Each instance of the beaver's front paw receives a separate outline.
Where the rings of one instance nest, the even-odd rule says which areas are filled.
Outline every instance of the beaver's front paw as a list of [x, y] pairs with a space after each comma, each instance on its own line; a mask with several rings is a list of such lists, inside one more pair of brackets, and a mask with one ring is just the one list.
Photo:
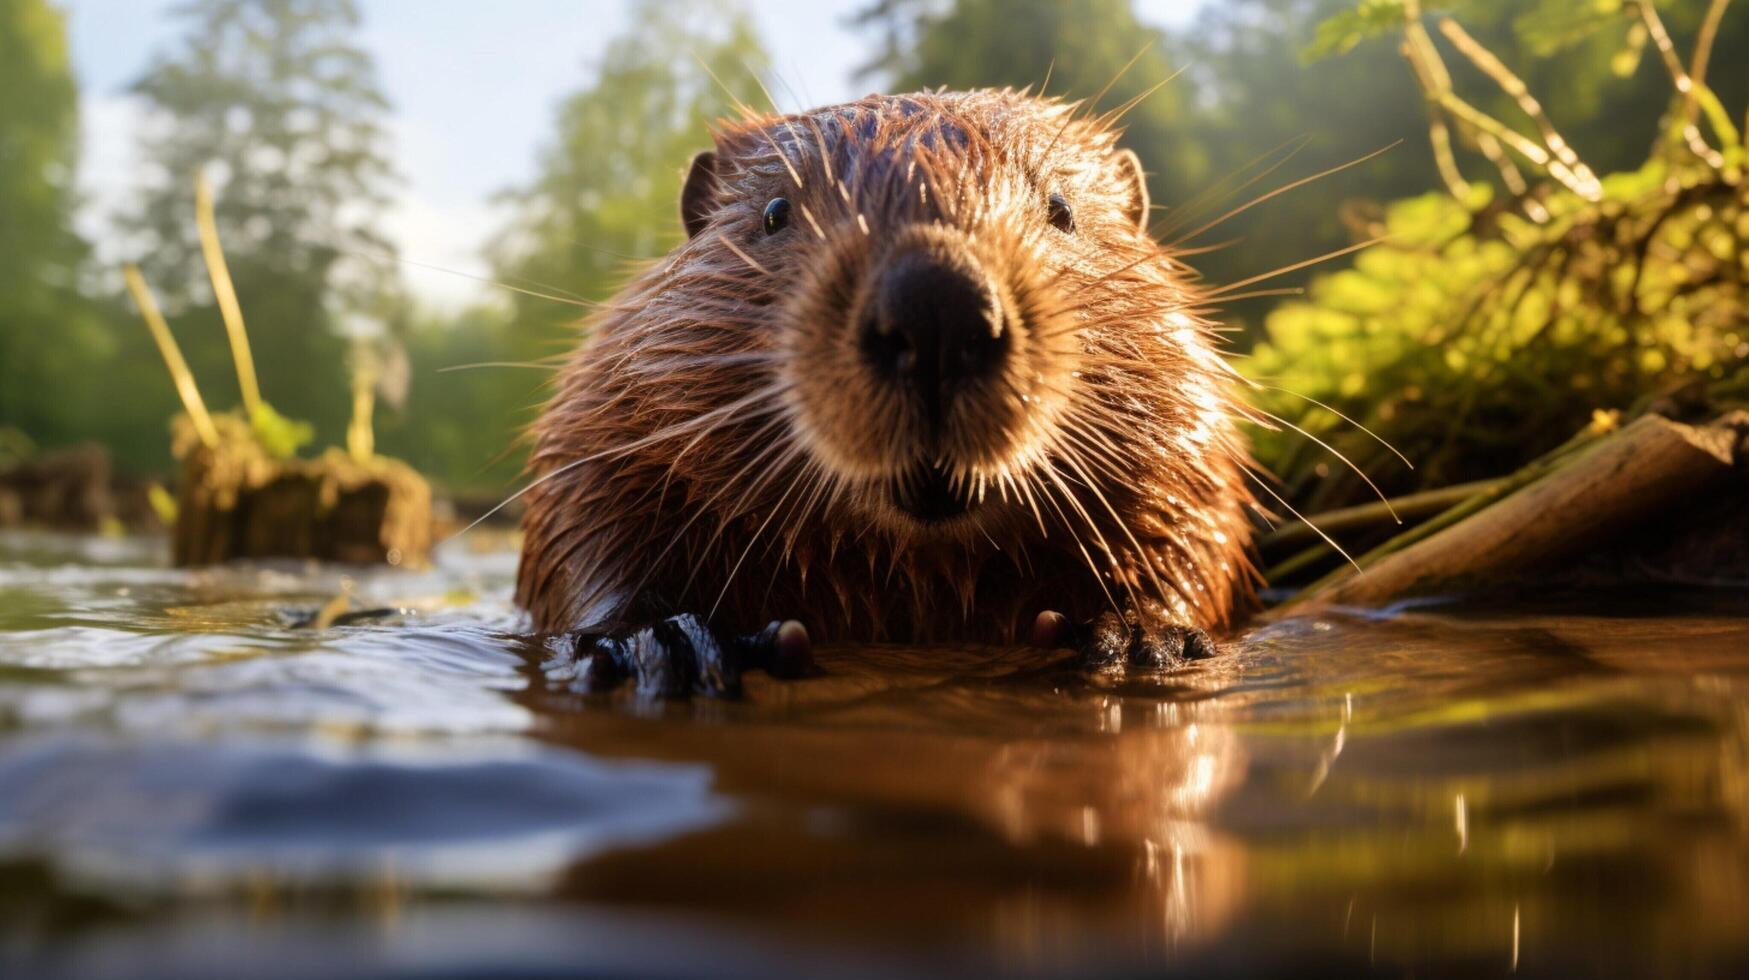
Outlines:
[[801, 677], [816, 672], [805, 627], [794, 621], [772, 622], [756, 634], [721, 638], [693, 614], [680, 614], [646, 626], [609, 633], [577, 633], [574, 638], [578, 666], [575, 685], [584, 694], [610, 691], [630, 679], [639, 698], [656, 699], [680, 698], [695, 694], [732, 699], [740, 694], [742, 673], [750, 669], [763, 669], [777, 677]]
[[1217, 653], [1213, 639], [1201, 628], [1167, 622], [1131, 612], [1121, 616], [1114, 611], [1106, 611], [1087, 624], [1072, 624], [1059, 614], [1052, 612], [1040, 613], [1034, 628], [1034, 642], [1042, 646], [1066, 646], [1079, 652], [1084, 669], [1099, 673], [1157, 672], [1172, 669], [1190, 661], [1211, 658]]

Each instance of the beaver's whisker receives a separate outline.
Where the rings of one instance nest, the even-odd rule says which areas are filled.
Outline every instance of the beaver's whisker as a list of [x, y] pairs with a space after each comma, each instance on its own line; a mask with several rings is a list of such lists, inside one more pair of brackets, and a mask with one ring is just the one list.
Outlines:
[[[1221, 297], [1224, 303], [1230, 303], [1242, 300], [1273, 297], [1305, 295], [1305, 287], [1278, 287], [1230, 294]], [[1223, 327], [1211, 327], [1210, 329], [1222, 332], [1241, 332], [1241, 328]], [[1200, 308], [1187, 308], [1187, 312], [1193, 310], [1199, 316], [1212, 311]]]
[[1393, 445], [1366, 426], [1351, 418], [1334, 407], [1316, 399], [1285, 388], [1251, 380], [1247, 382], [1255, 389], [1279, 392], [1303, 400], [1329, 412], [1373, 439], [1399, 459], [1411, 470], [1415, 468], [1413, 463]]
[[[737, 488], [748, 471], [762, 464], [773, 450], [784, 449], [793, 457], [795, 447], [780, 439], [774, 439], [735, 473], [723, 482], [723, 486], [702, 504], [670, 537], [669, 542], [652, 562], [648, 563], [638, 587], [642, 588], [662, 565], [662, 563], [700, 519], [713, 512], [713, 506], [725, 493]], [[755, 437], [787, 421], [779, 414], [754, 433]], [[708, 552], [713, 549], [722, 532], [722, 525], [701, 550]], [[670, 467], [669, 474], [663, 480], [664, 494], [668, 479], [672, 476], [674, 468]], [[779, 463], [768, 468], [771, 473], [783, 468]], [[745, 504], [745, 495], [740, 506]]]
[[[337, 248], [338, 252], [378, 263], [397, 263], [456, 276], [516, 293], [576, 307], [598, 311], [606, 309], [602, 303], [587, 300], [554, 286], [536, 284], [540, 289], [523, 288], [494, 278], [480, 276], [441, 266], [422, 262], [402, 256], [376, 254], [361, 250]], [[542, 290], [556, 290], [556, 292], [547, 292]], [[556, 293], [568, 293], [563, 296]]]
[[582, 457], [564, 465], [540, 477], [494, 506], [468, 525], [447, 538], [443, 543], [458, 539], [501, 511], [502, 509], [543, 484], [591, 461], [591, 457]]
[[1396, 523], [1401, 524], [1402, 520], [1397, 514], [1389, 499], [1367, 474], [1347, 457], [1324, 440], [1295, 424], [1279, 416], [1261, 409], [1254, 409], [1263, 415], [1309, 439], [1336, 457], [1365, 482], [1383, 504], [1390, 516]]
[[1153, 47], [1153, 42], [1149, 42], [1139, 49], [1092, 98], [1077, 102], [1040, 156], [1048, 159], [1051, 152], [1072, 123], [1079, 121], [1081, 109], [1091, 111], [1118, 83]]
[[729, 100], [731, 104], [742, 116], [744, 121], [751, 122], [761, 118], [765, 115], [757, 111], [740, 99], [737, 93], [727, 85], [694, 49], [687, 52], [695, 62]]
[[[739, 503], [726, 515], [720, 515], [718, 524], [703, 548], [703, 555], [714, 556], [726, 539], [725, 533], [732, 522], [752, 510], [746, 504], [752, 495], [764, 492], [782, 473], [789, 488], [769, 509], [765, 521], [759, 528], [760, 533], [783, 508], [784, 500], [795, 487], [811, 482], [806, 479], [816, 464], [794, 446], [772, 465], [743, 494]], [[682, 594], [689, 594], [698, 574], [696, 568], [688, 576], [682, 590]], [[749, 551], [760, 535], [756, 533], [748, 538], [747, 546]], [[727, 593], [730, 582], [724, 581], [723, 594]], [[747, 551], [740, 557], [745, 560]], [[719, 595], [718, 604], [723, 596]]]
[[625, 445], [617, 446], [572, 460], [543, 475], [496, 505], [467, 526], [445, 540], [454, 540], [467, 533], [511, 503], [540, 486], [585, 464], [626, 454], [686, 434], [692, 428], [707, 420], [714, 421], [713, 416], [727, 416], [745, 408], [759, 397], [774, 398], [784, 390], [784, 386], [771, 387], [683, 423], [671, 426]]
[[1024, 500], [1028, 508], [1033, 515], [1039, 528], [1041, 538], [1048, 538], [1048, 532], [1046, 524], [1034, 493], [1034, 483], [1035, 479], [1030, 472], [1024, 472], [1017, 477], [1012, 474], [1004, 474], [1014, 487], [1017, 496]]
[[1144, 90], [1118, 106], [1096, 118], [1093, 124], [1103, 128], [1109, 128], [1161, 89], [1182, 75], [1186, 68], [1182, 66], [1170, 75]]
[[631, 373], [663, 376], [674, 371], [701, 368], [721, 368], [779, 364], [783, 362], [783, 357], [775, 352], [751, 352], [720, 354], [694, 354], [680, 355], [670, 358], [653, 358], [626, 365], [626, 370]]
[[1243, 472], [1299, 521], [1309, 527], [1326, 543], [1354, 567], [1358, 572], [1362, 569], [1347, 551], [1313, 522], [1309, 520], [1290, 504], [1268, 484], [1268, 481], [1247, 467]]
[[832, 166], [830, 145], [823, 130], [815, 116], [810, 114], [804, 117], [806, 123], [811, 129], [814, 135], [823, 172], [828, 183], [836, 180]]
[[[1078, 420], [1071, 417], [1064, 420], [1064, 438], [1072, 441], [1065, 444], [1065, 449], [1074, 446], [1089, 454], [1090, 462], [1097, 463], [1105, 476], [1115, 481], [1122, 481], [1129, 477], [1130, 471], [1125, 469], [1120, 458], [1115, 455], [1115, 451], [1102, 433], [1077, 431], [1078, 427], [1073, 424]], [[1100, 447], [1087, 441], [1089, 438], [1107, 442], [1105, 447]]]
[[[705, 559], [715, 554], [718, 547], [731, 524], [748, 512], [748, 503], [754, 495], [764, 491], [779, 475], [790, 471], [797, 461], [803, 458], [803, 452], [800, 447], [792, 443], [784, 442], [784, 452], [745, 488], [734, 506], [725, 511], [714, 513], [717, 520], [716, 527], [700, 550], [700, 559], [689, 573], [680, 590], [682, 595], [689, 594], [699, 572], [706, 564]], [[700, 508], [699, 514], [711, 512], [709, 508]]]
[[752, 549], [766, 529], [777, 516], [786, 501], [802, 484], [798, 481], [792, 481], [765, 519], [749, 537], [746, 545], [727, 575], [716, 599], [704, 618], [707, 623], [712, 621], [723, 600], [727, 595], [739, 571]]
[[1081, 476], [1087, 490], [1098, 504], [1102, 506], [1134, 550], [1134, 554], [1142, 561], [1148, 578], [1154, 585], [1157, 595], [1164, 601], [1166, 597], [1166, 589], [1158, 575], [1153, 562], [1146, 560], [1147, 553], [1125, 520], [1119, 515], [1097, 483], [1087, 471], [1074, 448], [1067, 446], [1060, 457]]
[[[1055, 511], [1072, 541], [1083, 557], [1091, 572], [1114, 612], [1121, 616], [1123, 609], [1106, 583], [1107, 575], [1100, 568], [1063, 510], [1049, 492], [1052, 484], [1072, 501], [1073, 497], [1056, 476], [1047, 467], [1038, 471], [1049, 478], [1049, 484], [1041, 480], [1040, 487], [1045, 502]], [[1097, 536], [1097, 528], [1089, 527]]]
[[[1150, 232], [1153, 237], [1158, 238], [1194, 219], [1218, 202], [1237, 194], [1270, 175], [1295, 157], [1313, 141], [1310, 134], [1289, 138], [1253, 158], [1233, 172], [1183, 202], [1167, 216], [1168, 220], [1156, 224]], [[1246, 173], [1254, 169], [1258, 171], [1247, 178]], [[1279, 153], [1280, 158], [1263, 165]], [[1244, 177], [1243, 182], [1232, 184]]]
[[798, 207], [804, 217], [812, 228], [817, 238], [822, 241], [826, 241], [826, 236], [820, 223], [817, 221], [812, 212], [805, 203], [798, 203]]
[[1302, 261], [1210, 290], [1203, 295], [1202, 299], [1206, 300], [1219, 298], [1250, 285], [1357, 252], [1385, 241], [1388, 236], [1378, 236]]
[[[705, 509], [736, 484], [746, 471], [764, 459], [767, 454], [786, 443], [782, 440], [774, 439], [725, 482], [725, 486], [707, 500]], [[720, 429], [712, 428], [699, 435], [681, 451], [665, 470], [660, 486], [663, 495], [677, 472], [681, 457], [700, 441]], [[783, 428], [788, 421], [781, 412], [771, 412], [767, 421], [749, 433], [749, 439], [763, 438], [769, 430]], [[681, 528], [682, 533], [690, 526], [690, 522]]]
[[[603, 451], [587, 458], [612, 458], [625, 455], [680, 436], [689, 434], [696, 429], [706, 430], [699, 435], [707, 435], [712, 425], [750, 409], [762, 400], [771, 400], [773, 404], [767, 409], [780, 405], [777, 398], [790, 389], [789, 382], [777, 382], [697, 416], [669, 426], [651, 434]], [[695, 440], [681, 450], [682, 454], [697, 444]]]
[[491, 368], [530, 369], [549, 371], [556, 371], [564, 365], [556, 361], [548, 359], [541, 361], [484, 361], [444, 366], [436, 369], [433, 373], [451, 373], [461, 371]]
[[[781, 544], [786, 552], [793, 552], [797, 538], [803, 529], [812, 518], [815, 508], [825, 496], [828, 485], [826, 474], [816, 462], [810, 460], [803, 463], [800, 473], [794, 482], [805, 487], [803, 494], [797, 497], [778, 525], [778, 532], [771, 536], [761, 554], [762, 560], [770, 557], [774, 549]], [[781, 556], [772, 562], [779, 570], [787, 559]]]
[[[793, 552], [796, 532], [811, 519], [814, 507], [827, 483], [827, 475], [816, 465], [811, 462], [804, 465], [805, 479], [814, 485], [814, 489], [797, 517], [781, 535], [775, 535], [761, 556], [767, 556], [780, 540], [784, 543], [786, 552]], [[770, 608], [770, 598], [777, 581], [791, 556], [787, 553], [772, 562], [772, 572], [760, 604], [762, 608]]]
[[1175, 239], [1173, 245], [1190, 241], [1199, 235], [1254, 207], [1312, 182], [1341, 172], [1371, 160], [1402, 143], [1400, 139], [1347, 162], [1290, 182], [1254, 198], [1248, 202], [1236, 207], [1184, 234]]

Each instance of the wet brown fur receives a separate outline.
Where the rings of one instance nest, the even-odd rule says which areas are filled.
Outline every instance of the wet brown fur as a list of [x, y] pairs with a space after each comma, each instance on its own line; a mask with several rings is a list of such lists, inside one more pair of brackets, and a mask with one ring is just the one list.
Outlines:
[[[1192, 274], [1148, 234], [1140, 174], [1106, 122], [1057, 101], [989, 90], [881, 96], [792, 116], [750, 116], [719, 129], [709, 224], [640, 274], [591, 323], [536, 428], [518, 598], [540, 631], [636, 624], [662, 612], [694, 611], [725, 631], [749, 631], [774, 618], [800, 618], [818, 639], [1009, 641], [1046, 607], [1080, 619], [1123, 606], [1176, 623], [1221, 629], [1252, 596], [1245, 450], [1233, 422], [1243, 411]], [[903, 395], [879, 383], [858, 361], [853, 325], [872, 270], [898, 246], [928, 250], [983, 268], [1009, 311], [1014, 354], [1001, 375], [956, 398], [934, 438]], [[924, 462], [943, 466], [981, 506], [947, 524], [920, 524], [891, 504], [890, 483]], [[789, 199], [794, 220], [781, 234], [765, 235], [760, 213], [774, 197]], [[1074, 207], [1074, 233], [1051, 227], [1046, 201], [1056, 192]]]

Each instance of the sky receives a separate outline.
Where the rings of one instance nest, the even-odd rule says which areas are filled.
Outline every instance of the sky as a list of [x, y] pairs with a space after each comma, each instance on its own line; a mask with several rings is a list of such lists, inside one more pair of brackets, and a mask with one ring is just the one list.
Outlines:
[[[360, 0], [365, 21], [361, 42], [372, 55], [394, 111], [392, 152], [404, 180], [384, 229], [410, 263], [403, 273], [416, 298], [433, 309], [450, 309], [481, 300], [488, 289], [475, 278], [488, 274], [480, 247], [504, 219], [491, 202], [494, 193], [528, 181], [561, 99], [587, 82], [590, 62], [626, 23], [625, 0]], [[80, 184], [85, 200], [79, 224], [104, 259], [119, 260], [104, 250], [109, 217], [125, 207], [135, 191], [135, 129], [141, 110], [126, 89], [143, 72], [154, 53], [172, 47], [181, 27], [169, 13], [179, 0], [65, 0], [74, 66], [81, 88], [83, 144]], [[852, 72], [869, 57], [871, 39], [847, 28], [846, 20], [865, 0], [753, 0], [750, 6], [782, 80], [808, 105], [827, 104], [865, 94]], [[1182, 25], [1208, 0], [1136, 0], [1141, 18], [1163, 26]]]

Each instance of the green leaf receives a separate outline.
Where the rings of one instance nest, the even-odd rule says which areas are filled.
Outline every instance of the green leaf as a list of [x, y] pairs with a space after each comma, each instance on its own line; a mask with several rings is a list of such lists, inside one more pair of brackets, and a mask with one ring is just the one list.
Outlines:
[[315, 435], [313, 427], [307, 422], [286, 418], [263, 401], [257, 407], [250, 420], [253, 433], [265, 451], [275, 458], [285, 459], [294, 456], [298, 450], [312, 441]]
[[1606, 27], [1616, 27], [1626, 32], [1629, 21], [1623, 0], [1534, 0], [1526, 11], [1513, 20], [1514, 31], [1530, 52], [1537, 57], [1546, 57], [1576, 46], [1588, 40]]
[[1309, 64], [1335, 55], [1345, 54], [1363, 41], [1388, 34], [1402, 26], [1406, 16], [1403, 0], [1361, 0], [1355, 8], [1335, 14], [1318, 25], [1313, 41], [1303, 49], [1301, 56], [1302, 61]]

